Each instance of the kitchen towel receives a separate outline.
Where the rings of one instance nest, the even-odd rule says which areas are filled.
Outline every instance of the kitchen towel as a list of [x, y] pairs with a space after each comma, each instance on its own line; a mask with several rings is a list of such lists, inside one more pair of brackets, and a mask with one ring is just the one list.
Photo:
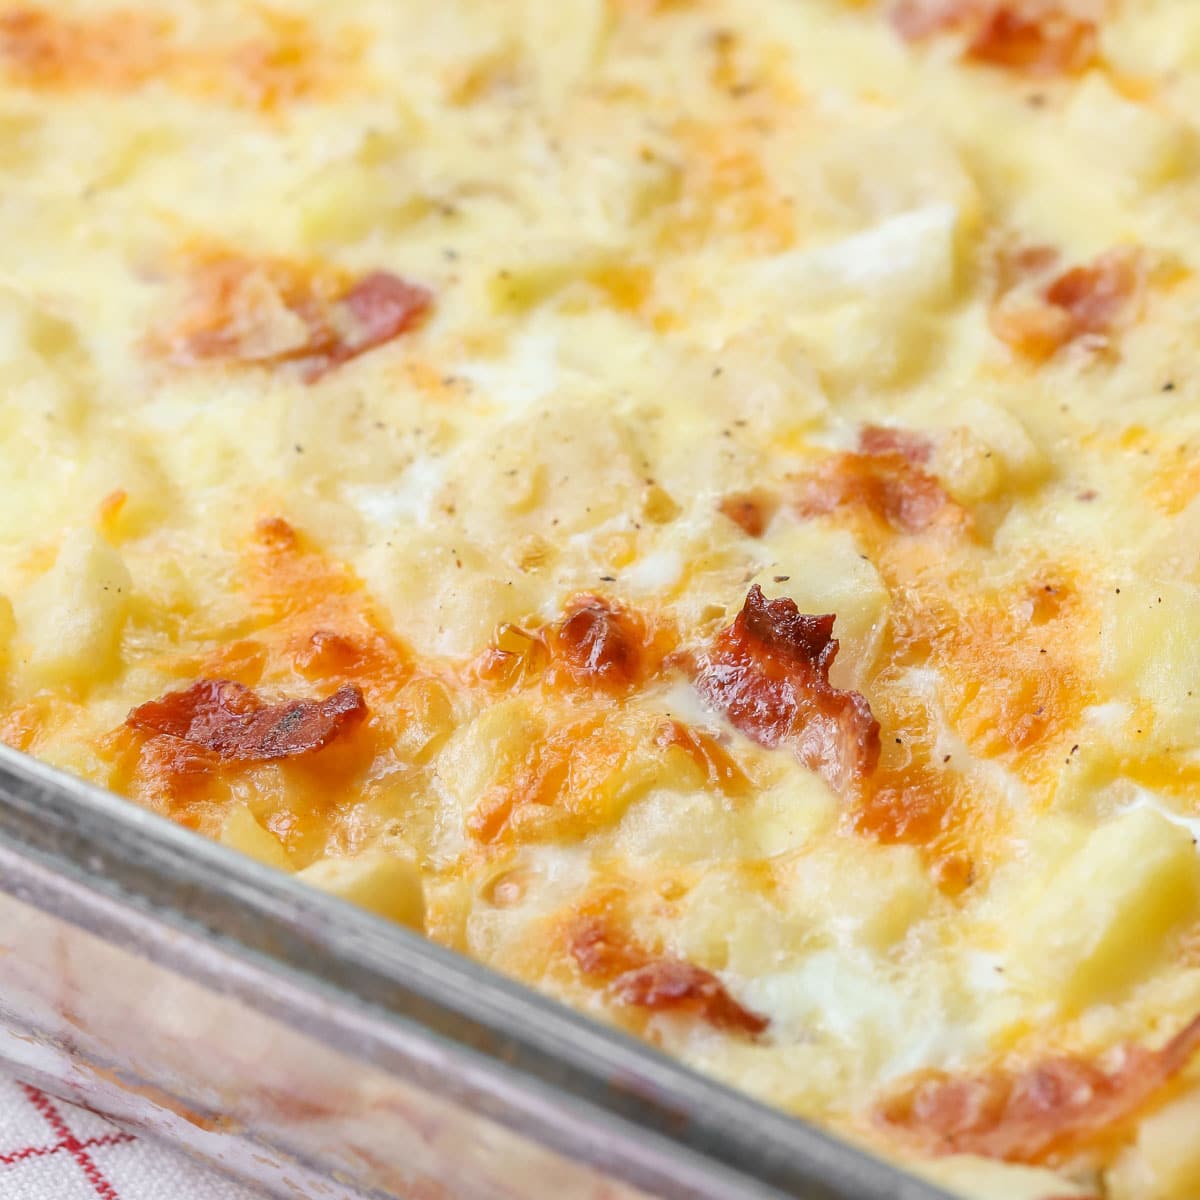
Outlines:
[[0, 1075], [0, 1200], [266, 1200], [262, 1193], [231, 1182], [188, 1157], [154, 1141], [133, 1136], [102, 1117], [57, 1100], [38, 1089]]

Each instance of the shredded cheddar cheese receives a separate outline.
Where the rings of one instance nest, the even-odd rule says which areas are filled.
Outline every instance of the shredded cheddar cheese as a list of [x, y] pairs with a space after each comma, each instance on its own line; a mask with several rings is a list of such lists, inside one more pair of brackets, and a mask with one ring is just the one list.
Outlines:
[[396, 0], [70, 0], [0, 3], [0, 633], [0, 737], [273, 866], [393, 918], [971, 1198], [1188, 1200], [1200, 1191], [1200, 856], [1200, 385], [1193, 359], [1200, 314], [1200, 6], [1177, 0]]

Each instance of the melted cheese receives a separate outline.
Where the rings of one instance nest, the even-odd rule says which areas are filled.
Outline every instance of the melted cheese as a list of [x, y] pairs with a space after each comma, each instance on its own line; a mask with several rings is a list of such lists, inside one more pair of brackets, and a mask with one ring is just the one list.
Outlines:
[[[1196, 1190], [1197, 1064], [1102, 1136], [1030, 1162], [986, 1160], [881, 1123], [881, 1105], [924, 1071], [959, 1079], [1132, 1045], [1157, 1048], [1200, 1010], [1200, 738], [1197, 388], [1200, 18], [1168, 0], [855, 3], [844, 0], [460, 0], [434, 5], [62, 0], [0, 9], [0, 467], [0, 736], [274, 865], [384, 912], [777, 1104], [894, 1156], [964, 1195], [1182, 1200]], [[754, 585], [813, 614], [834, 613], [840, 647], [827, 687], [862, 692], [880, 732], [844, 788], [697, 691], [695, 669]], [[150, 734], [125, 722], [131, 709], [202, 679], [234, 680], [271, 705], [361, 689], [367, 721], [319, 749], [274, 751], [233, 713], [220, 733]], [[1075, 40], [1051, 52], [1010, 30], [1049, 8]], [[579, 928], [606, 920], [618, 978]], [[573, 618], [618, 640], [570, 642]], [[654, 1000], [657, 969], [687, 995]]]

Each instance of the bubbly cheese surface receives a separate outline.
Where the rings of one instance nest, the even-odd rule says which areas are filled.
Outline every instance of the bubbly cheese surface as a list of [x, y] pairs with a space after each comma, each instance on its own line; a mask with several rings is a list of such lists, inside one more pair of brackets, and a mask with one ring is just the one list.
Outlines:
[[1184, 0], [277, 0], [59, 0], [0, 9], [0, 738], [282, 869], [395, 918], [797, 1115], [815, 1120], [969, 1197], [1185, 1200], [1200, 1192], [1200, 858], [1200, 280], [1200, 4]]

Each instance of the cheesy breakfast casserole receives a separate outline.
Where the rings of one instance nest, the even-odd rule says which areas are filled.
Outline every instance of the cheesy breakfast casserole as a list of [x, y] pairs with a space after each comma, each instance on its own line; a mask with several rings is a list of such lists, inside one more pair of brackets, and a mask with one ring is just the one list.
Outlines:
[[1187, 0], [139, 0], [0, 3], [0, 738], [250, 855], [395, 919], [971, 1198], [1181, 1200], [1200, 1194], [1200, 592], [1200, 3]]

